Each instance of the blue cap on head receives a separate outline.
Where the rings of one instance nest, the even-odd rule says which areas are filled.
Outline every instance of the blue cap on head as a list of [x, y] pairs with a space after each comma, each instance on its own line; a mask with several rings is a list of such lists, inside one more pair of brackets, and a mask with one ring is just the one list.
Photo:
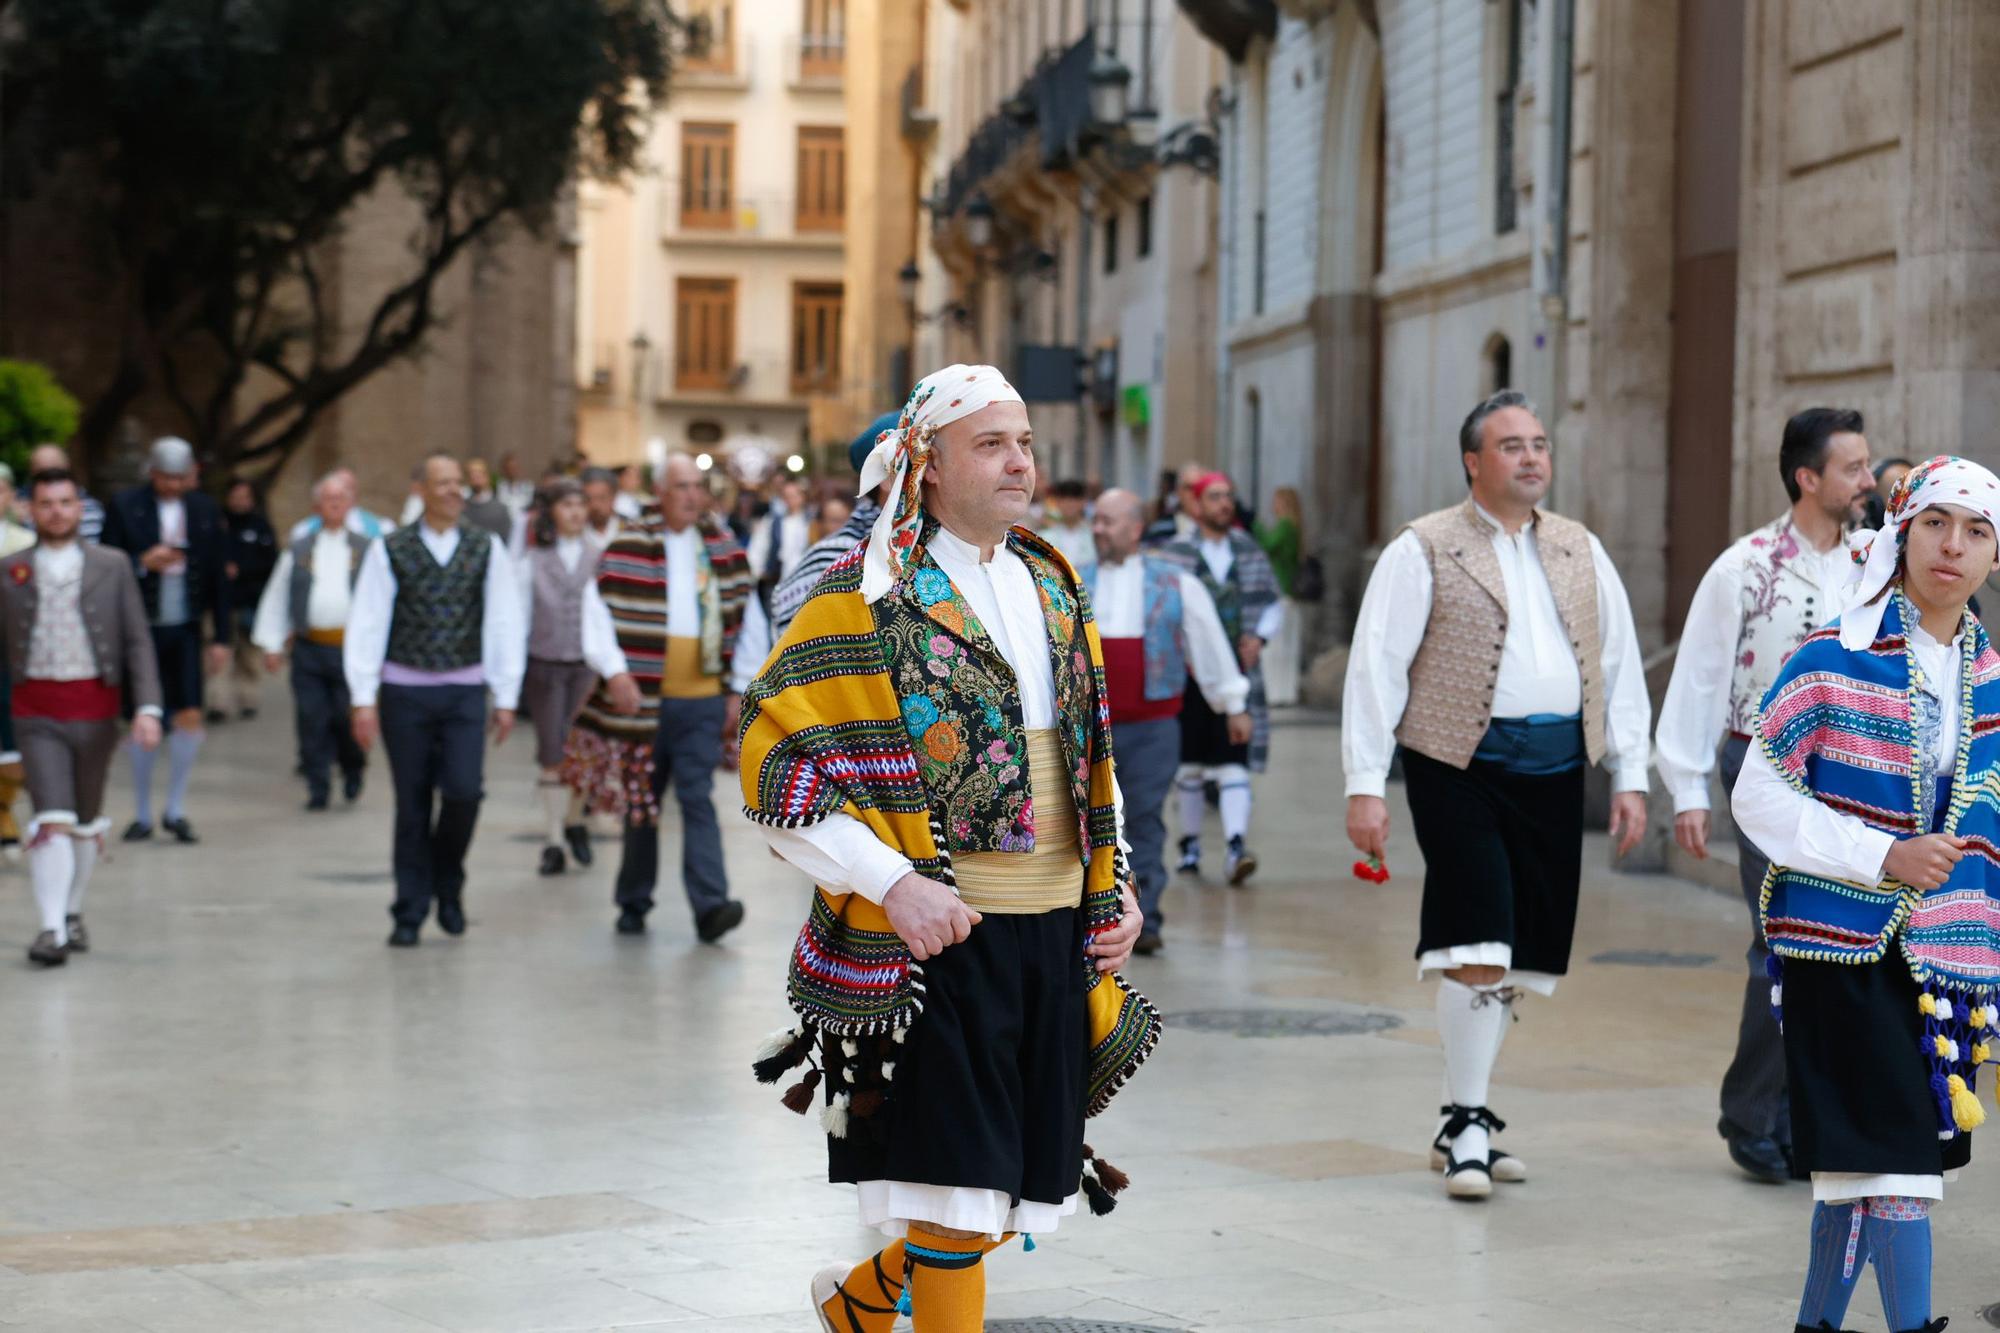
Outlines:
[[857, 474], [861, 472], [868, 456], [875, 446], [881, 434], [895, 429], [899, 423], [900, 411], [891, 411], [879, 416], [859, 435], [849, 445], [850, 462]]

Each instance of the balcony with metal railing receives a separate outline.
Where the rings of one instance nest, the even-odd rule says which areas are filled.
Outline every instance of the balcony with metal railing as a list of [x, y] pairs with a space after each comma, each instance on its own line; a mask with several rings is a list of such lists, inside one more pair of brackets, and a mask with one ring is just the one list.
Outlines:
[[806, 200], [804, 206], [793, 192], [764, 192], [741, 194], [712, 186], [689, 194], [678, 181], [670, 180], [661, 192], [658, 231], [662, 243], [676, 247], [773, 248], [839, 252], [844, 244], [844, 206], [841, 200]]
[[672, 72], [674, 90], [748, 91], [752, 86], [751, 71], [754, 67], [755, 45], [748, 35], [732, 33], [716, 38], [702, 56], [684, 58]]
[[788, 87], [799, 92], [840, 92], [844, 84], [845, 52], [844, 33], [807, 33], [786, 41], [786, 78]]

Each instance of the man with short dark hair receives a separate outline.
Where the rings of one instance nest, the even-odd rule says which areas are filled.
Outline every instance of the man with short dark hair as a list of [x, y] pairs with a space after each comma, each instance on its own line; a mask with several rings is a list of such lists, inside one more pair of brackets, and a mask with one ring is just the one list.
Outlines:
[[1567, 969], [1578, 902], [1586, 766], [1608, 757], [1613, 771], [1611, 834], [1622, 856], [1645, 832], [1649, 710], [1637, 638], [1623, 586], [1597, 538], [1581, 525], [1538, 508], [1553, 475], [1547, 434], [1525, 396], [1506, 390], [1476, 405], [1461, 428], [1459, 446], [1470, 492], [1464, 503], [1416, 519], [1385, 547], [1367, 586], [1356, 626], [1344, 692], [1342, 741], [1349, 839], [1369, 858], [1384, 858], [1389, 822], [1384, 785], [1400, 745], [1412, 823], [1426, 866], [1417, 956], [1420, 974], [1440, 971], [1436, 1014], [1445, 1058], [1446, 1100], [1431, 1156], [1452, 1198], [1487, 1199], [1494, 1182], [1526, 1179], [1520, 1160], [1491, 1149], [1489, 1135], [1504, 1127], [1486, 1106], [1489, 1081], [1519, 989], [1549, 995]]
[[[181, 844], [199, 841], [183, 808], [194, 764], [205, 737], [203, 701], [205, 674], [227, 669], [234, 632], [227, 566], [229, 555], [227, 528], [219, 505], [197, 489], [198, 474], [192, 445], [174, 436], [155, 440], [149, 455], [149, 482], [116, 495], [107, 512], [102, 542], [129, 554], [152, 625], [164, 701], [172, 726], [166, 743], [171, 779], [159, 826]], [[134, 819], [124, 832], [124, 841], [143, 841], [153, 836], [152, 799], [153, 749], [134, 745], [131, 754], [136, 799]], [[202, 627], [204, 613], [212, 618], [212, 636], [204, 649]]]
[[[80, 502], [80, 517], [76, 539], [94, 545], [100, 542], [105, 522], [105, 506], [91, 494], [79, 479], [75, 481]], [[47, 471], [66, 471], [75, 477], [68, 454], [62, 446], [54, 444], [43, 444], [35, 447], [30, 453], [28, 463], [28, 477]]]
[[[1746, 759], [1758, 709], [1786, 659], [1813, 631], [1838, 614], [1852, 567], [1843, 534], [1862, 514], [1876, 486], [1859, 411], [1817, 407], [1801, 411], [1784, 426], [1778, 466], [1791, 506], [1787, 512], [1735, 542], [1709, 567], [1690, 604], [1656, 731], [1655, 761], [1675, 807], [1675, 839], [1691, 856], [1707, 857], [1711, 777], [1720, 738], [1723, 790], [1732, 791]], [[1767, 948], [1757, 921], [1767, 860], [1739, 830], [1736, 837], [1740, 886], [1749, 909], [1752, 936], [1736, 1053], [1722, 1084], [1720, 1131], [1736, 1164], [1754, 1178], [1779, 1183], [1792, 1175], [1783, 1044], [1770, 1010]]]
[[419, 465], [424, 508], [418, 521], [370, 544], [355, 586], [342, 650], [355, 739], [364, 751], [383, 738], [396, 796], [393, 866], [396, 880], [391, 947], [415, 947], [434, 900], [440, 927], [449, 935], [461, 935], [467, 926], [463, 903], [464, 863], [483, 795], [483, 745], [489, 688], [495, 743], [510, 735], [525, 666], [527, 623], [504, 540], [461, 521], [466, 499], [461, 469], [451, 456], [434, 453]]
[[10, 708], [35, 813], [29, 827], [28, 874], [40, 914], [41, 931], [28, 953], [31, 961], [43, 967], [59, 966], [91, 946], [82, 916], [86, 892], [110, 821], [102, 815], [103, 791], [117, 740], [121, 694], [129, 691], [135, 713], [130, 733], [134, 746], [148, 751], [160, 743], [161, 694], [156, 653], [144, 603], [128, 562], [119, 551], [80, 541], [80, 489], [71, 473], [53, 468], [33, 475], [28, 496], [40, 543], [0, 560], [0, 653], [13, 679]]
[[586, 505], [585, 542], [599, 556], [619, 534], [623, 520], [617, 507], [617, 499], [619, 492], [617, 475], [609, 469], [593, 466], [583, 469], [579, 477]]

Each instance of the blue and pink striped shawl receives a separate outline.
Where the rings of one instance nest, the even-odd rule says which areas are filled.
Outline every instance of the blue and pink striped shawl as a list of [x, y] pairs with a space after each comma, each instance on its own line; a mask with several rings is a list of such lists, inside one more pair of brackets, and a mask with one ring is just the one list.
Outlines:
[[[1762, 924], [1772, 952], [1782, 957], [1859, 964], [1877, 961], [1900, 932], [1901, 948], [1918, 982], [1983, 993], [2000, 983], [2000, 661], [1978, 620], [1969, 617], [1963, 652], [1957, 760], [1944, 829], [1969, 840], [1964, 855], [1945, 884], [1926, 893], [1888, 877], [1877, 885], [1844, 882], [1773, 865], [1764, 882]], [[1913, 742], [1910, 657], [1903, 627], [1908, 604], [1896, 593], [1869, 648], [1854, 652], [1841, 647], [1837, 620], [1808, 637], [1783, 666], [1760, 711], [1757, 735], [1771, 763], [1795, 789], [1901, 840], [1927, 831], [1928, 799], [1920, 800]]]

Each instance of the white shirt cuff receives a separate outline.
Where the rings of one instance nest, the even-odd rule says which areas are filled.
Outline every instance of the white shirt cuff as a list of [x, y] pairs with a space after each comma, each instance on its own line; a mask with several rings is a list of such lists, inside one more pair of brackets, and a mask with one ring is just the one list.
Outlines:
[[1883, 831], [1870, 828], [1859, 833], [1855, 846], [1858, 861], [1864, 865], [1872, 865], [1873, 871], [1861, 881], [1880, 884], [1884, 877], [1886, 857], [1896, 841], [1893, 835]]
[[1696, 811], [1707, 812], [1711, 807], [1710, 797], [1706, 783], [1698, 789], [1690, 788], [1674, 794], [1674, 807], [1676, 815]]
[[148, 716], [161, 720], [164, 716], [162, 707], [157, 705], [141, 705], [136, 710], [137, 715]]
[[1354, 774], [1348, 776], [1346, 783], [1346, 795], [1350, 798], [1357, 796], [1385, 797], [1387, 774]]
[[893, 885], [914, 869], [911, 862], [903, 855], [878, 840], [871, 838], [868, 848], [861, 849], [852, 870], [849, 887], [871, 902], [880, 905]]
[[1648, 765], [1642, 762], [1635, 765], [1622, 766], [1615, 770], [1613, 781], [1613, 793], [1637, 792], [1644, 793], [1649, 790]]

